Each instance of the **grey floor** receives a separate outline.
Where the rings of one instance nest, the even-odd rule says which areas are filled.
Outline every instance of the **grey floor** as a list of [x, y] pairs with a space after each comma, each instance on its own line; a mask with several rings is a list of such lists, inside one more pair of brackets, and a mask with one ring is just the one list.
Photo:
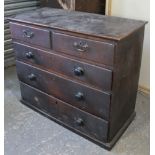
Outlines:
[[109, 152], [87, 140], [79, 136], [55, 123], [46, 118], [23, 105], [19, 101], [20, 97], [19, 84], [15, 72], [15, 66], [5, 70], [5, 155], [149, 155], [149, 97], [145, 95], [138, 93], [137, 98], [136, 109], [137, 115], [135, 119], [112, 150]]

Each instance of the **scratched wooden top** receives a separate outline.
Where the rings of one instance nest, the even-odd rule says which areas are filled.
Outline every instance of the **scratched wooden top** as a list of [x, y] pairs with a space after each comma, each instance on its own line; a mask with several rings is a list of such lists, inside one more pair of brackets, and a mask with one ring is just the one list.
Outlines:
[[12, 21], [19, 21], [43, 26], [51, 28], [56, 28], [66, 30], [73, 32], [83, 33], [86, 34], [116, 40], [120, 40], [124, 38], [139, 28], [145, 25], [147, 23], [144, 21], [134, 20], [116, 17], [100, 15], [96, 14], [88, 13], [58, 9], [49, 8], [45, 7], [47, 8], [41, 8], [34, 10], [21, 13], [11, 18], [8, 18]]

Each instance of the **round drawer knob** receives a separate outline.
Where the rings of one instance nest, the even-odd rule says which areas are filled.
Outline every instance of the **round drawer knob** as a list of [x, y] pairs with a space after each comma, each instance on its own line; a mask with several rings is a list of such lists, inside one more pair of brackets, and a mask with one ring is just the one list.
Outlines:
[[30, 74], [29, 76], [28, 74], [28, 79], [32, 81], [36, 80], [36, 76], [34, 74]]
[[26, 56], [28, 59], [32, 59], [34, 56], [32, 52], [28, 52], [27, 51]]
[[78, 67], [74, 69], [74, 71], [75, 75], [80, 76], [82, 76], [84, 74], [84, 70], [80, 67]]
[[79, 126], [83, 126], [84, 124], [84, 123], [83, 119], [79, 118], [76, 120], [76, 124]]
[[79, 99], [79, 101], [84, 99], [84, 94], [80, 92], [79, 91], [76, 95], [75, 93], [75, 97], [78, 101]]

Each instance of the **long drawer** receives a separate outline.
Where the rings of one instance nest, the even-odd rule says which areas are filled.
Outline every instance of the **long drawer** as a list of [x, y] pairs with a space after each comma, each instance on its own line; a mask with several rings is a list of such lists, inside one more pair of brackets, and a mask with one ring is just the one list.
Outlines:
[[29, 26], [24, 25], [15, 23], [10, 23], [10, 27], [11, 33], [13, 39], [16, 39], [29, 43], [43, 47], [50, 48], [51, 46], [50, 31], [48, 30], [35, 27]]
[[67, 79], [61, 76], [59, 76], [53, 73], [48, 72], [32, 66], [26, 64], [18, 61], [16, 61], [17, 71], [18, 76], [20, 81], [21, 81], [41, 90], [58, 98], [66, 102], [97, 116], [103, 118], [107, 120], [109, 119], [110, 96], [110, 94], [98, 90]]
[[79, 81], [83, 82], [98, 88], [99, 89], [106, 91], [110, 91], [111, 90], [112, 76], [112, 71], [110, 70], [99, 67], [82, 62], [77, 61], [60, 55], [55, 54], [51, 52], [49, 53], [45, 51], [35, 48], [33, 48], [27, 45], [25, 45], [18, 43], [15, 42], [14, 44], [14, 48], [16, 55], [17, 60], [28, 62], [43, 68], [50, 71], [54, 71], [67, 76], [70, 78], [75, 79]]
[[61, 122], [61, 123], [66, 125], [70, 127], [74, 130], [80, 131], [82, 133], [98, 140], [102, 141], [102, 142], [107, 140], [108, 124], [108, 122], [102, 119], [96, 117], [67, 104], [64, 102], [46, 94], [42, 92], [23, 83], [20, 83], [22, 100], [28, 104], [32, 107], [32, 106], [50, 115], [54, 118]]
[[53, 50], [60, 52], [63, 52], [70, 55], [78, 57], [84, 59], [90, 60], [93, 62], [95, 62], [107, 65], [113, 66], [114, 60], [114, 49], [115, 45], [112, 43], [97, 41], [92, 40], [78, 37], [68, 35], [64, 34], [58, 33], [53, 32], [52, 36]]

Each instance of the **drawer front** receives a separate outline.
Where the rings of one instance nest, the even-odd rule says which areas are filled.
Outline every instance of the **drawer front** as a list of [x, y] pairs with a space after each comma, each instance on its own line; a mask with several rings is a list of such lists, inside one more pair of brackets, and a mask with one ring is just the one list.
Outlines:
[[38, 49], [33, 48], [16, 43], [14, 43], [14, 47], [16, 54], [17, 61], [18, 60], [33, 63], [33, 64], [38, 65], [41, 67], [50, 71], [54, 71], [60, 73], [69, 77], [73, 79], [76, 79], [82, 82], [84, 82], [95, 87], [99, 88], [99, 89], [108, 91], [111, 90], [112, 75], [112, 71], [106, 69], [85, 63], [80, 62], [72, 59], [52, 53], [45, 52]]
[[72, 36], [67, 35], [53, 32], [52, 38], [53, 40], [53, 49], [56, 51], [63, 52], [70, 55], [85, 59], [93, 61], [99, 63], [112, 66], [113, 65], [114, 53], [114, 45], [109, 43], [97, 41], [90, 40]]
[[22, 83], [20, 84], [21, 88], [21, 91], [22, 99], [27, 102], [30, 106], [33, 106], [50, 115], [64, 124], [89, 136], [93, 138], [95, 138], [101, 141], [106, 141], [107, 137], [108, 127], [108, 122], [106, 121], [93, 116], [93, 115], [87, 113], [69, 105], [60, 100], [59, 100], [40, 91]]
[[42, 46], [43, 47], [50, 48], [50, 31], [45, 29], [35, 28], [36, 27], [27, 26], [19, 24], [14, 23], [10, 23], [10, 27], [11, 33], [13, 39], [17, 39], [22, 41], [36, 45]]
[[19, 80], [43, 91], [66, 102], [97, 116], [98, 116], [107, 120], [109, 115], [110, 95], [110, 94], [100, 91], [72, 81], [59, 76], [42, 70], [25, 64], [20, 62], [16, 61], [17, 71], [19, 79]]

